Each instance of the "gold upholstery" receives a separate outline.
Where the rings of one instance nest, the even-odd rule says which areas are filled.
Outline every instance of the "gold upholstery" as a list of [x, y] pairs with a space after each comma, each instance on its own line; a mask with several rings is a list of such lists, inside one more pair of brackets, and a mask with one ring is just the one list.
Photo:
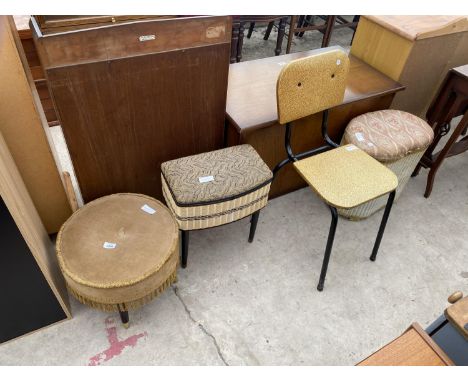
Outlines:
[[379, 197], [396, 189], [398, 182], [396, 175], [390, 170], [354, 145], [346, 145], [293, 163], [295, 168], [304, 179], [325, 202], [337, 208], [352, 208]]
[[[71, 293], [85, 304], [107, 311], [117, 310], [116, 304], [123, 304], [128, 308], [136, 308], [156, 296], [175, 280], [178, 261], [178, 244], [179, 234], [177, 224], [169, 210], [160, 202], [153, 198], [137, 194], [114, 194], [94, 200], [76, 211], [64, 224], [58, 233], [56, 247], [59, 264]], [[141, 209], [145, 205], [155, 210], [153, 214], [148, 213]], [[106, 243], [115, 244], [115, 248], [105, 248]]]
[[349, 71], [349, 59], [345, 51], [338, 49], [332, 49], [332, 50], [305, 58], [292, 61], [285, 66], [280, 73], [277, 82], [277, 96], [278, 118], [280, 123], [284, 124], [313, 114], [335, 106], [342, 102], [346, 85], [346, 78]]

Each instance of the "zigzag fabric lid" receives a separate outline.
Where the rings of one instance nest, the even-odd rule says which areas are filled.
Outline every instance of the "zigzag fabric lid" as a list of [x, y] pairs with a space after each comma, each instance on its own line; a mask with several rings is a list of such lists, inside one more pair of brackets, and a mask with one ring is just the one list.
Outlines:
[[208, 203], [214, 203], [236, 197], [254, 190], [260, 186], [266, 184], [272, 180], [272, 172], [251, 145], [244, 144], [210, 152], [186, 157], [166, 162], [161, 165], [162, 173], [177, 204], [182, 205], [190, 205]]

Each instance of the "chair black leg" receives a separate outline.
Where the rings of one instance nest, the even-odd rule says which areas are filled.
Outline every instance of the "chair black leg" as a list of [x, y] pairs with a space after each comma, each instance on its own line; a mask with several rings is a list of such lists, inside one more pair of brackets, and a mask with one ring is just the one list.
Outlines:
[[251, 243], [252, 243], [253, 240], [255, 235], [257, 224], [260, 212], [260, 210], [257, 211], [251, 215], [251, 220], [249, 237], [248, 242]]
[[323, 289], [329, 261], [334, 240], [338, 218], [338, 214], [336, 208], [327, 204], [331, 212], [332, 218], [330, 226], [328, 238], [321, 271], [319, 282], [317, 288], [320, 291], [324, 290]]
[[188, 253], [189, 239], [189, 231], [181, 230], [181, 238], [182, 242], [181, 249], [182, 253], [181, 258], [181, 266], [182, 268], [186, 268], [187, 264]]
[[389, 195], [383, 216], [377, 236], [372, 253], [372, 254], [370, 258], [371, 261], [375, 261], [380, 244], [387, 222], [393, 203], [395, 196], [396, 191], [392, 191]]
[[118, 305], [117, 305], [121, 320], [124, 327], [127, 328], [129, 327], [129, 314], [127, 310], [126, 311], [125, 306], [126, 305], [122, 304], [122, 309], [119, 303]]

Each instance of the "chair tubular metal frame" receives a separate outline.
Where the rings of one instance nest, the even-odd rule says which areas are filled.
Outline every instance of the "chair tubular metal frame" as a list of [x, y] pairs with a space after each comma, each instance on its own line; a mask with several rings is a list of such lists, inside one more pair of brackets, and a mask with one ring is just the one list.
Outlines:
[[[279, 170], [289, 163], [293, 162], [339, 147], [328, 135], [328, 123], [329, 109], [323, 111], [323, 115], [322, 119], [321, 128], [322, 137], [326, 144], [317, 148], [296, 154], [294, 154], [291, 145], [291, 141], [292, 127], [291, 122], [286, 123], [285, 128], [285, 149], [287, 154], [287, 158], [277, 164], [273, 170], [273, 182]], [[318, 291], [323, 291], [326, 276], [331, 253], [334, 241], [338, 219], [338, 213], [335, 207], [325, 202], [331, 213], [332, 217], [325, 251], [319, 281], [317, 287]], [[395, 196], [396, 190], [390, 192], [374, 245], [370, 259], [371, 261], [375, 261], [391, 210]]]

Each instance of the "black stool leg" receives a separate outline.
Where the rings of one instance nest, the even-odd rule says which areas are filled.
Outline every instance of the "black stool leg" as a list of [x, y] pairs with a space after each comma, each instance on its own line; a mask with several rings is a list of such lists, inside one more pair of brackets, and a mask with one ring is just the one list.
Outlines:
[[317, 288], [320, 291], [324, 290], [323, 289], [329, 261], [334, 240], [338, 218], [338, 214], [336, 208], [327, 204], [331, 212], [332, 218], [330, 226], [328, 238], [321, 271], [319, 282]]
[[182, 268], [186, 268], [187, 264], [188, 253], [189, 237], [189, 231], [181, 230], [181, 236], [182, 244], [181, 248], [182, 252], [181, 259], [181, 264]]
[[383, 216], [377, 236], [372, 253], [371, 257], [370, 258], [371, 261], [375, 261], [380, 244], [386, 225], [394, 200], [396, 191], [392, 191], [389, 195]]
[[[117, 305], [121, 320], [124, 327], [127, 328], [129, 327], [129, 314], [127, 310], [126, 309], [124, 304], [119, 304]], [[120, 305], [122, 305], [122, 309], [121, 307]]]
[[260, 212], [260, 210], [257, 211], [251, 215], [251, 220], [249, 237], [248, 242], [251, 243], [252, 243], [253, 240], [255, 235], [257, 224]]

